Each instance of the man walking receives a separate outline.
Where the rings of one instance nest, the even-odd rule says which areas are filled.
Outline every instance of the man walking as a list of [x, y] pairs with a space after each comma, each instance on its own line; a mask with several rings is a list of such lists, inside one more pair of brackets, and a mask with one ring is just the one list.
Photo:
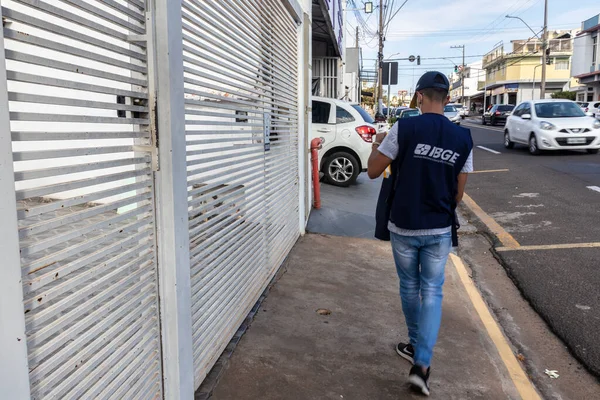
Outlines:
[[418, 80], [413, 100], [420, 106], [422, 116], [398, 120], [388, 134], [377, 134], [368, 164], [368, 176], [374, 180], [391, 164], [395, 193], [392, 201], [388, 227], [397, 271], [400, 281], [400, 295], [409, 335], [409, 343], [399, 343], [396, 349], [399, 355], [413, 363], [409, 376], [409, 383], [424, 394], [429, 395], [430, 364], [441, 321], [442, 302], [445, 265], [452, 246], [457, 246], [457, 227], [455, 210], [463, 195], [468, 173], [473, 171], [472, 152], [473, 145], [470, 130], [455, 125], [443, 115], [444, 107], [449, 101], [449, 81], [444, 74], [430, 70]]

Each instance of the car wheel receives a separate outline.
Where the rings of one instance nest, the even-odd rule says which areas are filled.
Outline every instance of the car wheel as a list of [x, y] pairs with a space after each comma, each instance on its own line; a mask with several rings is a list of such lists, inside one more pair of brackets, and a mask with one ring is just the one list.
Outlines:
[[598, 154], [600, 150], [600, 149], [587, 149], [587, 152], [590, 154]]
[[486, 125], [486, 122], [485, 117], [482, 117], [482, 125]]
[[514, 142], [511, 141], [510, 135], [508, 130], [505, 130], [504, 139], [504, 144], [505, 148], [510, 149], [514, 148]]
[[360, 172], [358, 162], [354, 156], [345, 152], [339, 152], [331, 155], [325, 162], [323, 170], [327, 182], [335, 186], [346, 187], [355, 182]]
[[534, 155], [538, 155], [541, 154], [541, 151], [538, 146], [537, 141], [535, 134], [532, 134], [529, 140], [529, 150], [530, 154]]

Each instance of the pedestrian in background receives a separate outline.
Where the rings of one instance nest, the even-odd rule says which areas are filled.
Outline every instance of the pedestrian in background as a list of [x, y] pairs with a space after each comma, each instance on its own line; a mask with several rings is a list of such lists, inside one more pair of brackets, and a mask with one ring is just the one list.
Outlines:
[[452, 247], [457, 245], [457, 229], [456, 206], [462, 199], [467, 179], [467, 174], [473, 170], [472, 151], [473, 145], [470, 130], [455, 125], [444, 116], [444, 106], [449, 103], [448, 93], [450, 85], [446, 75], [430, 70], [419, 79], [411, 107], [418, 105], [422, 112], [420, 116], [398, 120], [387, 135], [383, 133], [376, 136], [368, 165], [368, 174], [371, 179], [378, 178], [391, 163], [393, 194], [390, 198], [388, 227], [397, 271], [400, 282], [400, 295], [409, 335], [408, 343], [400, 342], [396, 348], [398, 354], [413, 364], [409, 374], [409, 383], [424, 394], [429, 395], [430, 365], [441, 322], [444, 275], [446, 262]]

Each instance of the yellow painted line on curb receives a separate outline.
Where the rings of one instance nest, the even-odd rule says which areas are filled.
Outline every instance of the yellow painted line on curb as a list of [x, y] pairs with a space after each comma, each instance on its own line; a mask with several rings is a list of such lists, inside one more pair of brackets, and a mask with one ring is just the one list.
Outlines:
[[472, 198], [465, 193], [463, 199], [466, 206], [489, 228], [492, 233], [496, 235], [505, 248], [515, 249], [520, 247], [520, 245], [512, 235], [511, 235], [503, 228], [476, 203]]
[[478, 290], [469, 276], [466, 268], [461, 259], [454, 254], [450, 254], [450, 258], [465, 288], [468, 295], [488, 334], [495, 346], [516, 388], [522, 399], [527, 400], [541, 400], [541, 398], [518, 361], [497, 323], [492, 316]]
[[490, 173], [503, 172], [509, 172], [509, 169], [496, 169], [494, 170], [484, 170], [474, 171], [468, 174]]
[[600, 242], [593, 242], [591, 243], [573, 243], [563, 244], [541, 245], [533, 245], [521, 246], [517, 248], [503, 247], [496, 248], [495, 250], [500, 252], [513, 251], [526, 251], [543, 250], [562, 249], [585, 248], [596, 248], [600, 247]]

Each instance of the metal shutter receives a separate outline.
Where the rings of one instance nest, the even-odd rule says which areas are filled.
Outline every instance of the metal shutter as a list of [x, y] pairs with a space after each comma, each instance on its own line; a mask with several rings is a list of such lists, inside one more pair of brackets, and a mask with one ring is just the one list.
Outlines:
[[231, 0], [227, 1], [185, 0], [182, 6], [183, 26], [190, 241], [194, 358], [196, 387], [200, 384], [268, 283], [298, 237], [299, 227], [298, 205], [297, 56], [297, 27], [280, 0]]
[[146, 54], [145, 32], [145, 2], [141, 0], [64, 0], [60, 1], [2, 0], [11, 125], [14, 161], [31, 389], [32, 398], [148, 399], [161, 397], [161, 365], [154, 226], [154, 197]]

